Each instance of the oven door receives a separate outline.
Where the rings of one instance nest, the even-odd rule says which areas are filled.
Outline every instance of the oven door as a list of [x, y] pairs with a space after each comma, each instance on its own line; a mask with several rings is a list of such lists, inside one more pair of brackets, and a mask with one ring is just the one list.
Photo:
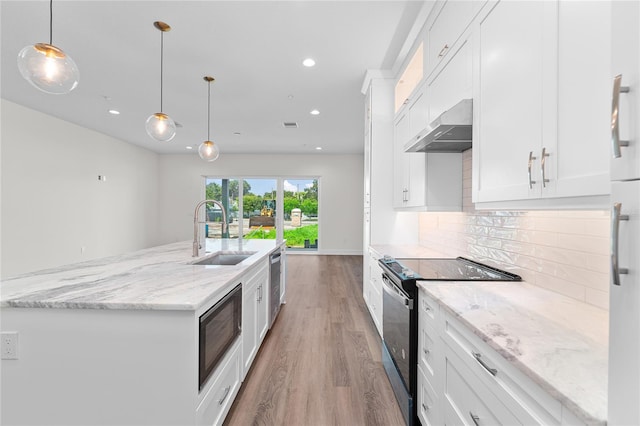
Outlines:
[[242, 285], [239, 284], [199, 318], [199, 391], [204, 385], [228, 350], [241, 334], [242, 316]]
[[383, 274], [383, 338], [386, 345], [392, 357], [403, 380], [405, 387], [410, 391], [412, 379], [410, 373], [410, 363], [411, 321], [413, 305], [413, 301], [408, 294], [398, 287], [387, 275]]

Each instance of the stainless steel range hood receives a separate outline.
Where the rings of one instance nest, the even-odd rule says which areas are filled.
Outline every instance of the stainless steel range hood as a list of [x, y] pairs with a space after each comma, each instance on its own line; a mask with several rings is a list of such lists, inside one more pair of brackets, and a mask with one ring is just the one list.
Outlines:
[[405, 144], [404, 148], [405, 152], [440, 152], [444, 153], [461, 152], [471, 147], [472, 143], [472, 99], [464, 99], [448, 110], [444, 112], [423, 130], [412, 140]]

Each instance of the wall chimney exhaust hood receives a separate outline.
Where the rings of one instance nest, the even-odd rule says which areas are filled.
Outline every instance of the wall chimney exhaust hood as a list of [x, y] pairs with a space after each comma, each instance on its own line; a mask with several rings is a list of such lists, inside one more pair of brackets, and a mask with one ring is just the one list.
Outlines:
[[472, 99], [464, 99], [448, 110], [444, 112], [404, 146], [405, 152], [435, 152], [446, 153], [461, 152], [472, 147]]

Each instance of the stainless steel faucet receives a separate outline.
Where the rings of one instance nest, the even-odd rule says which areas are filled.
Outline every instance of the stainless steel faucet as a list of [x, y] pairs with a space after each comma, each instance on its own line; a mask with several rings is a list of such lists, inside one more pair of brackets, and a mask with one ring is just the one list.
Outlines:
[[207, 199], [198, 203], [195, 209], [194, 216], [194, 234], [193, 249], [193, 253], [192, 257], [199, 257], [199, 252], [202, 247], [199, 240], [198, 223], [205, 223], [207, 222], [198, 222], [198, 213], [200, 208], [207, 203], [211, 203], [215, 204], [221, 208], [222, 214], [222, 235], [225, 235], [228, 227], [226, 211], [223, 205], [219, 201], [211, 199]]

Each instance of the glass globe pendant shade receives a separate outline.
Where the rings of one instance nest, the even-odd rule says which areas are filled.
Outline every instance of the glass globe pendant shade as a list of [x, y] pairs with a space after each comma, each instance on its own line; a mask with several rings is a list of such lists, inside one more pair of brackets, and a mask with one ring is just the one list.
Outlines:
[[206, 141], [199, 145], [198, 152], [200, 157], [204, 160], [210, 162], [215, 161], [219, 156], [219, 150], [217, 146], [211, 141]]
[[176, 126], [174, 120], [167, 115], [161, 112], [150, 115], [146, 122], [146, 132], [155, 140], [162, 142], [170, 141], [176, 135]]
[[21, 50], [18, 56], [18, 67], [21, 75], [35, 87], [44, 92], [52, 94], [65, 94], [70, 92], [77, 87], [79, 80], [79, 72], [75, 63], [71, 57], [67, 55], [60, 49], [50, 44], [42, 43], [27, 46]]

